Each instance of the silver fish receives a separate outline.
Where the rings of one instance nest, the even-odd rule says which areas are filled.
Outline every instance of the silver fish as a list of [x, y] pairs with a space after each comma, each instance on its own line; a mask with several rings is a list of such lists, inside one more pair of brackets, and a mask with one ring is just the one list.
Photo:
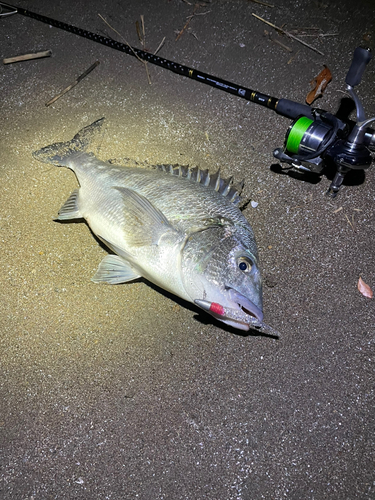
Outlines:
[[[77, 177], [80, 187], [73, 192], [58, 213], [58, 220], [84, 218], [92, 230], [116, 255], [106, 255], [92, 279], [95, 283], [105, 282], [111, 284], [127, 282], [142, 277], [189, 302], [195, 303], [216, 318], [233, 327], [243, 330], [255, 327], [269, 331], [263, 322], [261, 277], [258, 265], [258, 253], [252, 229], [238, 207], [240, 187], [233, 186], [232, 178], [223, 180], [218, 172], [213, 175], [197, 168], [163, 165], [153, 168], [144, 168], [113, 165], [99, 160], [89, 150], [90, 143], [101, 128], [104, 118], [80, 130], [72, 140], [65, 143], [56, 143], [41, 149], [32, 155], [40, 161], [70, 168]], [[223, 308], [219, 310], [206, 305], [213, 303]]]

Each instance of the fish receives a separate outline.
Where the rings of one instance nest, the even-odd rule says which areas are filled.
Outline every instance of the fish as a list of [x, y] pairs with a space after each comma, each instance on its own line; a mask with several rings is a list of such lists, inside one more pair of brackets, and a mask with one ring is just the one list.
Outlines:
[[257, 247], [251, 226], [238, 207], [243, 184], [235, 185], [232, 178], [222, 179], [219, 169], [214, 175], [203, 169], [174, 165], [159, 165], [148, 167], [119, 165], [99, 160], [91, 150], [91, 144], [101, 131], [104, 121], [103, 117], [78, 132], [70, 141], [51, 144], [33, 153], [34, 158], [42, 162], [69, 168], [74, 172], [79, 184], [59, 210], [57, 221], [84, 219], [95, 235], [113, 252], [105, 256], [92, 279], [96, 283], [120, 284], [143, 278], [163, 289], [197, 306], [222, 322], [237, 329], [247, 331], [252, 328], [274, 335], [275, 331], [263, 322], [262, 282]]

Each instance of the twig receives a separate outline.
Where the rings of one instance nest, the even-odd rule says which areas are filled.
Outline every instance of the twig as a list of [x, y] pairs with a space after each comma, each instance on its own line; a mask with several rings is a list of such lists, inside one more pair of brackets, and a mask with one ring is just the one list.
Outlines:
[[267, 7], [274, 8], [274, 5], [269, 4], [258, 0], [249, 0], [253, 2]]
[[[140, 39], [144, 52], [146, 49], [146, 36], [145, 23], [145, 19], [143, 15], [141, 14], [142, 34], [139, 31], [139, 25], [137, 20], [136, 25], [135, 23], [137, 30], [139, 40]], [[147, 78], [149, 85], [151, 85], [151, 81], [150, 74], [148, 70], [147, 61], [143, 61], [145, 67]]]
[[9, 58], [4, 58], [3, 60], [3, 64], [9, 64], [17, 62], [35, 59], [40, 58], [48, 57], [52, 55], [52, 51], [50, 50], [46, 50], [48, 51], [44, 51], [35, 53], [31, 53], [23, 55], [13, 57]]
[[[140, 15], [142, 27], [142, 41], [141, 41], [144, 52], [146, 49], [145, 31], [144, 16], [142, 15]], [[149, 84], [151, 85], [151, 81], [149, 72], [148, 70], [147, 61], [144, 61], [145, 67], [146, 72]]]
[[136, 24], [136, 29], [139, 41], [142, 43], [142, 38], [143, 40], [142, 35], [140, 29], [138, 19], [135, 24]]
[[185, 32], [194, 16], [198, 16], [205, 15], [211, 12], [212, 11], [208, 11], [201, 13], [196, 13], [196, 10], [199, 6], [199, 4], [195, 4], [194, 8], [193, 13], [192, 15], [188, 16], [186, 22], [184, 26], [178, 34], [178, 35], [175, 40], [177, 42], [184, 32]]
[[95, 67], [99, 65], [100, 63], [101, 62], [97, 61], [92, 65], [82, 74], [70, 85], [66, 88], [59, 94], [45, 104], [47, 107], [54, 103], [57, 100], [69, 91], [75, 86], [92, 71], [96, 68]]
[[177, 42], [189, 25], [191, 21], [194, 16], [197, 5], [194, 6], [193, 14], [194, 15], [192, 15], [188, 17], [186, 22], [184, 26], [181, 30], [177, 36], [175, 40]]
[[[99, 16], [105, 23], [111, 29], [122, 39], [133, 53], [136, 58], [142, 63], [146, 65], [147, 65], [147, 61], [142, 60], [137, 54], [134, 50], [133, 48], [121, 34], [106, 21], [104, 17], [100, 14], [98, 14]], [[146, 71], [148, 78], [149, 84], [151, 84], [151, 80], [150, 82], [148, 71], [146, 69]]]
[[320, 55], [324, 55], [322, 52], [303, 41], [296, 37], [290, 33], [275, 25], [267, 21], [253, 13], [252, 12], [252, 16], [253, 16], [270, 26], [284, 34], [289, 37], [295, 40], [314, 51], [320, 54]]
[[283, 48], [287, 51], [289, 52], [293, 52], [293, 50], [289, 47], [284, 44], [278, 40], [273, 39], [272, 34], [272, 33], [266, 30], [264, 30], [264, 33], [267, 38], [268, 36], [269, 41], [270, 41], [277, 44]]
[[264, 30], [265, 35], [269, 37], [267, 38], [272, 42], [277, 44], [283, 48], [287, 51], [289, 52], [293, 52], [293, 50], [292, 49], [281, 42], [280, 41], [273, 38], [272, 39], [271, 33], [266, 30]]
[[165, 36], [154, 53], [154, 55], [156, 55], [162, 47], [165, 41], [166, 37]]
[[302, 28], [297, 28], [290, 31], [289, 33], [296, 35], [298, 34], [299, 36], [321, 38], [328, 36], [338, 36], [338, 33], [322, 33], [320, 28], [316, 27], [306, 27]]
[[[145, 42], [145, 34], [144, 19], [143, 15], [141, 15], [142, 29], [143, 33], [142, 35], [140, 28], [139, 23], [140, 22], [136, 21], [136, 29], [139, 40], [141, 43], [144, 50], [144, 51], [148, 51], [145, 47], [146, 43]], [[164, 37], [157, 48], [154, 52], [153, 54], [156, 55], [163, 45], [165, 41], [166, 37]]]
[[345, 213], [345, 218], [346, 216], [347, 221], [351, 227], [354, 232], [356, 232], [356, 230], [354, 220], [354, 215], [352, 216], [352, 220], [351, 222], [349, 218]]
[[126, 44], [131, 50], [136, 58], [141, 62], [143, 63], [146, 62], [142, 60], [137, 54], [132, 47], [121, 34], [108, 23], [101, 14], [98, 14], [101, 19], [106, 23], [108, 27], [114, 31]]
[[119, 32], [108, 23], [104, 17], [100, 14], [97, 15], [105, 22], [110, 29], [111, 29], [121, 38], [132, 51], [134, 55], [140, 62], [144, 63], [144, 62], [136, 53], [133, 48]]
[[336, 92], [339, 92], [343, 94], [348, 97], [350, 97], [350, 94], [347, 92], [340, 89], [336, 89]]
[[293, 50], [289, 47], [284, 44], [278, 40], [274, 39], [272, 39], [273, 42], [279, 45], [283, 48], [288, 52], [293, 52]]
[[142, 15], [140, 15], [142, 26], [143, 40], [144, 45], [145, 43], [145, 31], [144, 16]]
[[312, 34], [305, 33], [299, 35], [301, 36], [310, 37], [321, 38], [329, 36], [338, 36], [338, 33], [324, 33]]

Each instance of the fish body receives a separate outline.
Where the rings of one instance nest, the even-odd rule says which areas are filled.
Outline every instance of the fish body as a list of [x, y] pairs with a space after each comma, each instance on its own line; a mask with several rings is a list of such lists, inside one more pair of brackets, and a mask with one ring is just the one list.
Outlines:
[[189, 302], [200, 304], [215, 303], [237, 314], [218, 314], [215, 309], [204, 307], [216, 318], [238, 329], [247, 330], [252, 326], [261, 328], [263, 324], [261, 275], [259, 271], [258, 254], [254, 236], [251, 226], [238, 208], [239, 194], [231, 179], [221, 179], [218, 171], [214, 176], [203, 170], [169, 165], [162, 165], [155, 168], [144, 168], [114, 165], [101, 161], [88, 151], [91, 140], [101, 129], [103, 118], [80, 131], [70, 142], [53, 144], [34, 153], [34, 157], [44, 162], [67, 167], [74, 171], [80, 186], [71, 195], [59, 211], [58, 220], [84, 218], [92, 230], [115, 254], [104, 258], [93, 278], [93, 282], [122, 283], [142, 277]]

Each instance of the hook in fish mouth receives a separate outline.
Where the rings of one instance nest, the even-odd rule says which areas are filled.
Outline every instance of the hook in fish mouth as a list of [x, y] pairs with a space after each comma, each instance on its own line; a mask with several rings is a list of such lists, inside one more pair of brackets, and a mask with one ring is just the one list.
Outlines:
[[[241, 308], [236, 309], [234, 308], [225, 307], [220, 304], [214, 302], [210, 302], [205, 300], [195, 299], [195, 304], [204, 310], [212, 314], [219, 319], [223, 321], [226, 319], [233, 320], [238, 323], [243, 325], [247, 325], [248, 329], [251, 327], [255, 328], [262, 332], [276, 337], [280, 337], [280, 333], [268, 325], [263, 322], [263, 313], [261, 313], [261, 320], [250, 311], [250, 315]], [[257, 310], [260, 311], [251, 301], [247, 301]]]

